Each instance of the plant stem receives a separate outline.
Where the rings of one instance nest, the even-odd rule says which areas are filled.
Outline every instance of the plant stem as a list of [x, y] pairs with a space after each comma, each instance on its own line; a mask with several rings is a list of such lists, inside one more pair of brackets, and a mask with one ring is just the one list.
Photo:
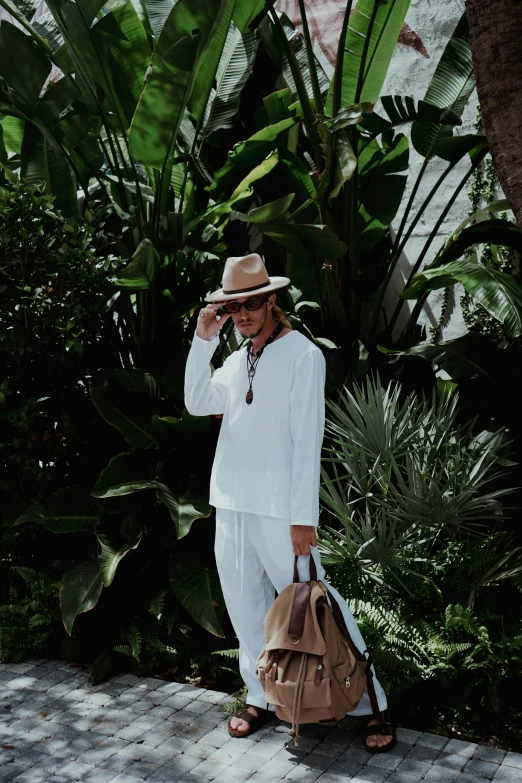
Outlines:
[[373, 340], [377, 326], [380, 311], [384, 297], [395, 267], [410, 236], [426, 208], [441, 184], [456, 164], [452, 162], [441, 175], [421, 206], [404, 237], [400, 245], [392, 254], [385, 277], [379, 288], [366, 335], [366, 343], [368, 344]]
[[323, 167], [323, 160], [322, 156], [319, 136], [315, 124], [315, 119], [302, 74], [292, 49], [286, 37], [281, 23], [273, 6], [273, 0], [264, 0], [269, 9], [269, 13], [280, 37], [283, 48], [289, 64], [295, 84], [297, 93], [303, 110], [303, 120], [311, 145], [317, 170], [320, 173]]
[[306, 13], [304, 4], [304, 0], [298, 0], [302, 24], [308, 63], [311, 79], [315, 105], [316, 114], [320, 115], [324, 115], [324, 106], [320, 89], [317, 72], [315, 65], [315, 57], [313, 51]]
[[333, 82], [332, 115], [335, 118], [341, 107], [343, 71], [344, 65], [345, 43], [353, 2], [353, 0], [349, 0], [344, 16], [343, 23], [338, 45]]
[[[465, 185], [472, 174], [482, 161], [489, 151], [487, 148], [479, 152], [474, 162], [457, 187], [445, 208], [442, 212], [424, 247], [420, 256], [413, 268], [408, 279], [406, 287], [408, 287], [414, 274], [416, 274], [425, 255], [436, 233], [460, 192]], [[400, 338], [398, 346], [400, 350], [405, 343], [410, 338], [420, 313], [428, 297], [430, 292], [425, 292], [417, 301]]]

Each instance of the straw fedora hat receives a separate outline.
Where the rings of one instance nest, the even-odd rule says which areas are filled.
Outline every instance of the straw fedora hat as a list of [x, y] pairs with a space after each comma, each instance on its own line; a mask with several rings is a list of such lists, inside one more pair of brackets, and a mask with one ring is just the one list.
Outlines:
[[222, 281], [222, 287], [203, 298], [207, 302], [218, 302], [245, 296], [264, 293], [287, 286], [291, 282], [289, 278], [281, 276], [269, 277], [264, 262], [258, 254], [254, 253], [241, 257], [230, 257], [226, 259]]

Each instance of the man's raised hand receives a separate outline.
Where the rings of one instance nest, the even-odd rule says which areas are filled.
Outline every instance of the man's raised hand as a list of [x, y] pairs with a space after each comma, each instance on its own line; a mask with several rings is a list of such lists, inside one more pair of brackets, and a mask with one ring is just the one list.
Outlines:
[[225, 314], [217, 317], [217, 320], [215, 314], [221, 305], [221, 303], [211, 303], [201, 309], [198, 315], [198, 319], [196, 331], [197, 336], [207, 341], [213, 338], [220, 330], [226, 321], [230, 318], [230, 314]]

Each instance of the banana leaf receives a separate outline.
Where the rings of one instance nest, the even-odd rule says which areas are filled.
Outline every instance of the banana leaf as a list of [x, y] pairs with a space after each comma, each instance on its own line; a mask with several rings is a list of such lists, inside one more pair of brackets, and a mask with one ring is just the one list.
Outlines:
[[289, 118], [273, 125], [265, 127], [246, 140], [235, 145], [232, 151], [228, 153], [227, 161], [224, 166], [215, 173], [213, 183], [205, 189], [211, 193], [213, 198], [221, 198], [229, 196], [236, 186], [253, 167], [260, 164], [270, 153], [277, 148], [279, 137], [287, 131], [298, 121], [294, 118]]
[[473, 261], [458, 261], [437, 268], [424, 270], [413, 277], [411, 285], [399, 296], [405, 299], [417, 299], [426, 292], [450, 286], [458, 282], [464, 287], [467, 292], [495, 318], [500, 321], [512, 336], [517, 337], [522, 333], [522, 287], [514, 280], [513, 276]]
[[[218, 129], [224, 129], [233, 127], [239, 104], [242, 90], [251, 73], [258, 45], [258, 35], [254, 32], [242, 34], [232, 22], [229, 29], [220, 60], [215, 75], [215, 87], [212, 87], [206, 106], [202, 124], [201, 135], [206, 136]], [[197, 80], [193, 93], [197, 92], [198, 87]]]
[[[379, 2], [375, 23], [371, 31], [360, 100], [366, 102], [377, 103], [397, 41], [408, 11], [411, 0], [388, 0], [388, 2]], [[355, 103], [358, 77], [364, 47], [368, 33], [370, 20], [376, 0], [359, 0], [351, 16], [346, 35], [342, 77], [341, 107], [347, 107]], [[328, 115], [332, 115], [332, 104], [334, 80], [332, 78], [325, 111]]]
[[[475, 80], [469, 38], [467, 16], [463, 14], [440, 59], [424, 98], [426, 102], [440, 108], [449, 110], [460, 117], [475, 87]], [[453, 135], [452, 126], [445, 124], [422, 122], [413, 122], [411, 130], [411, 141], [415, 150], [424, 157], [429, 157], [437, 154], [437, 144]]]
[[35, 105], [39, 97], [45, 82], [51, 71], [51, 63], [39, 46], [31, 38], [9, 22], [3, 20], [0, 25], [0, 75], [30, 107]]
[[37, 127], [30, 123], [26, 123], [21, 152], [21, 172], [28, 184], [46, 183], [49, 192], [55, 196], [55, 207], [63, 212], [63, 216], [76, 216], [78, 212], [77, 193], [75, 177], [65, 157], [54, 150], [47, 139], [43, 137]]

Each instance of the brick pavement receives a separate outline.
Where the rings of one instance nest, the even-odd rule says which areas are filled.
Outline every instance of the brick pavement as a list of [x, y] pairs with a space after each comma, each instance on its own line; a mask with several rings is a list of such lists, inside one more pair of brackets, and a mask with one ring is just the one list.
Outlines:
[[522, 783], [522, 755], [432, 734], [398, 728], [398, 743], [391, 752], [372, 756], [364, 750], [359, 723], [347, 718], [333, 724], [304, 726], [297, 749], [288, 732], [290, 726], [275, 719], [251, 737], [238, 739], [229, 737], [226, 726], [229, 715], [218, 708], [231, 697], [223, 693], [156, 679], [122, 675], [95, 686], [89, 684], [87, 671], [56, 660], [32, 660], [19, 664], [0, 664], [0, 783], [71, 783], [78, 780], [87, 783], [207, 783], [281, 783], [421, 783]]

